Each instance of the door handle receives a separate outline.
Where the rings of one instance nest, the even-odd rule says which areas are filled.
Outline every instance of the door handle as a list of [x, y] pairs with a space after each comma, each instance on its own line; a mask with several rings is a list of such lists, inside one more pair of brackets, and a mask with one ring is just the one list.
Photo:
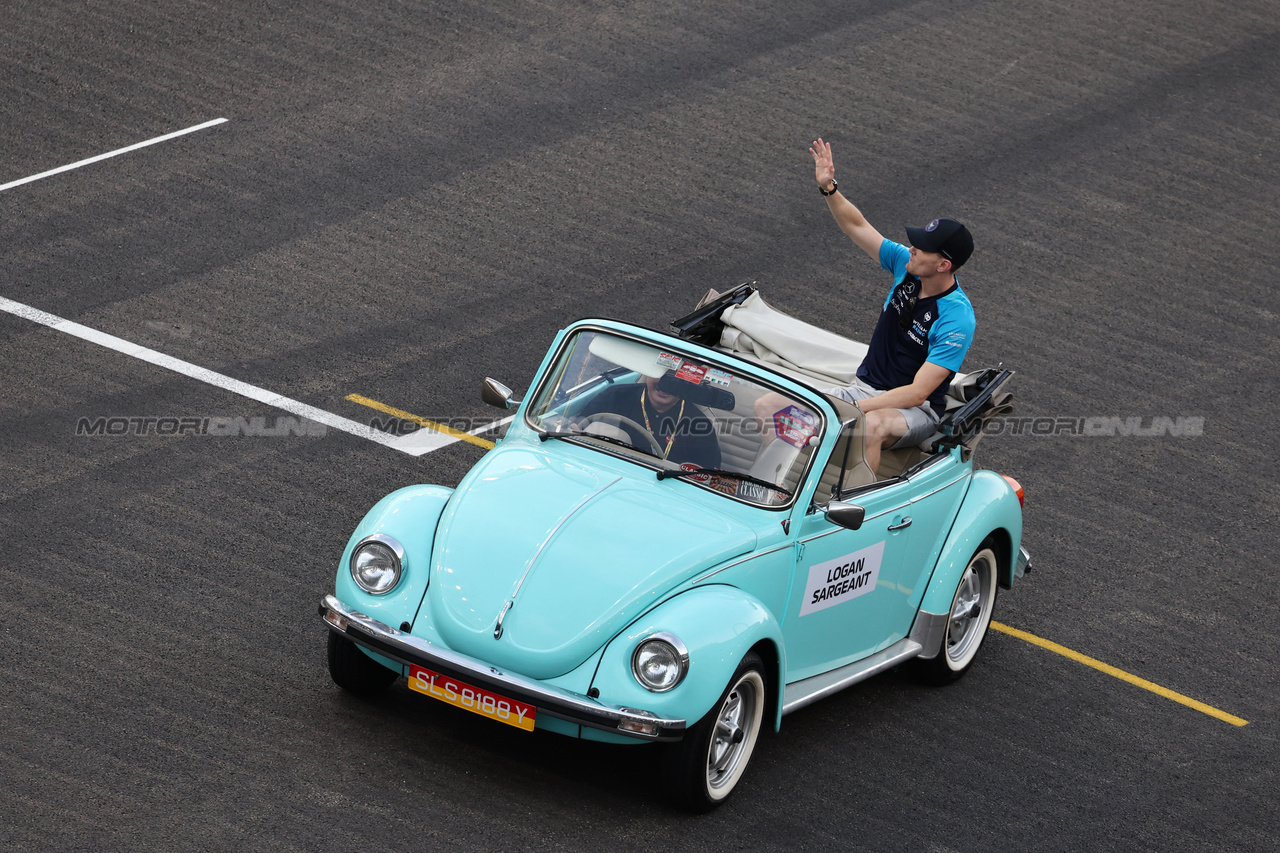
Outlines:
[[888, 526], [887, 530], [894, 531], [904, 529], [910, 527], [913, 521], [911, 517], [907, 515], [900, 523]]

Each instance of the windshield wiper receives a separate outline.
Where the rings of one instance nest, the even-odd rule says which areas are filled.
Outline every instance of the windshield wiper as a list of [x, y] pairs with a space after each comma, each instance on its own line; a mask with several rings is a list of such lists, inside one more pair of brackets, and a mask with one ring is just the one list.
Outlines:
[[613, 444], [651, 456], [655, 455], [643, 448], [624, 440], [582, 430], [573, 429], [564, 431], [544, 431], [539, 435], [541, 442], [553, 438], [567, 439], [572, 438], [587, 438]]
[[791, 497], [794, 493], [781, 486], [764, 480], [745, 473], [718, 468], [698, 468], [691, 470], [667, 469], [657, 471], [657, 480], [694, 475], [714, 474], [730, 477], [784, 493], [787, 497]]

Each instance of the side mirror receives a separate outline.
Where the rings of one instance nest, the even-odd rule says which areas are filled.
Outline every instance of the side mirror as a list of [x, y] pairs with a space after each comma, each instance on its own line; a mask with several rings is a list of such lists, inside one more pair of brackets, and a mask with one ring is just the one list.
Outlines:
[[486, 377], [482, 390], [482, 400], [489, 405], [508, 410], [518, 407], [522, 402], [513, 399], [513, 390], [494, 379]]
[[865, 518], [865, 509], [860, 506], [836, 500], [830, 500], [824, 510], [824, 515], [828, 521], [850, 530], [859, 530]]

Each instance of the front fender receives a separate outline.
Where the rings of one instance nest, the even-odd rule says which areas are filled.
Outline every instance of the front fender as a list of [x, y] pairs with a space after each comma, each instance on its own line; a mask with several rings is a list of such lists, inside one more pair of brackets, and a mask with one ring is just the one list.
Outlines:
[[[765, 606], [756, 598], [732, 586], [714, 585], [694, 588], [661, 604], [641, 617], [607, 645], [592, 685], [602, 700], [629, 707], [645, 708], [661, 716], [673, 716], [687, 720], [690, 727], [708, 713], [720, 697], [741, 660], [757, 644], [766, 643], [764, 658], [771, 687], [771, 700], [776, 703], [776, 694], [784, 682], [785, 660], [780, 626]], [[667, 693], [652, 693], [638, 683], [631, 670], [631, 657], [637, 645], [644, 639], [663, 630], [679, 637], [689, 650], [689, 671], [682, 682]], [[774, 713], [775, 727], [779, 714]]]
[[1015, 559], [1022, 535], [1022, 511], [1017, 496], [1003, 477], [990, 471], [981, 470], [974, 473], [971, 484], [935, 567], [921, 605], [921, 610], [933, 614], [949, 614], [956, 588], [969, 560], [987, 538], [994, 536], [994, 546], [999, 563], [999, 585], [1007, 589], [1012, 585]]
[[[422, 599], [429, 580], [433, 544], [438, 520], [453, 490], [445, 487], [430, 485], [415, 485], [392, 492], [371, 508], [355, 529], [343, 552], [336, 575], [335, 594], [340, 601], [388, 625], [397, 626], [403, 621], [412, 619]], [[384, 595], [370, 595], [356, 585], [349, 572], [349, 561], [356, 543], [375, 533], [385, 534], [399, 541], [406, 552], [402, 578], [394, 590]]]

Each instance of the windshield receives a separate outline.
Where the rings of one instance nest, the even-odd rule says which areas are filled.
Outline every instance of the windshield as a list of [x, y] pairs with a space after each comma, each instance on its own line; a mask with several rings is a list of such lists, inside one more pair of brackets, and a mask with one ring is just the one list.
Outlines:
[[789, 505], [822, 434], [823, 419], [816, 409], [800, 399], [715, 363], [601, 330], [581, 330], [567, 340], [526, 411], [527, 422], [550, 437], [579, 442], [598, 451], [624, 456], [661, 469], [661, 477], [680, 476], [714, 492], [759, 506]]

